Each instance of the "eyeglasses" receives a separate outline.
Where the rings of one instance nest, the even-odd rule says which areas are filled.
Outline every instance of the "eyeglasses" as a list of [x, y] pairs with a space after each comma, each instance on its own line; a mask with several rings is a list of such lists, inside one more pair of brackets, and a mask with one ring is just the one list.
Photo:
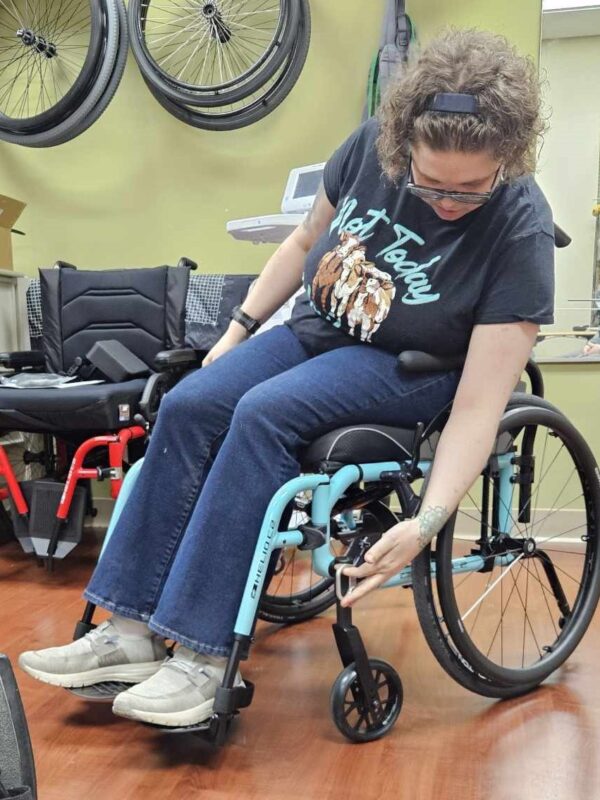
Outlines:
[[472, 205], [483, 205], [490, 199], [497, 186], [498, 177], [500, 173], [501, 167], [500, 165], [494, 176], [490, 190], [486, 192], [459, 192], [444, 190], [439, 190], [419, 185], [414, 183], [412, 169], [412, 156], [409, 156], [408, 167], [408, 175], [407, 190], [417, 197], [427, 201], [439, 201], [444, 199], [448, 199], [460, 203]]

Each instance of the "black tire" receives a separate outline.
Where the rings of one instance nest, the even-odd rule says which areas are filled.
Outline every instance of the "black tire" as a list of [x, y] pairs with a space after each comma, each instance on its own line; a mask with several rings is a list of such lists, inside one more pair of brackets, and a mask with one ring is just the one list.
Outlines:
[[162, 69], [149, 51], [146, 42], [147, 17], [151, 4], [143, 0], [132, 0], [129, 6], [129, 17], [132, 51], [144, 78], [165, 97], [178, 104], [206, 107], [219, 107], [238, 102], [257, 92], [277, 73], [291, 51], [299, 24], [302, 3], [308, 0], [283, 0], [278, 28], [274, 34], [272, 46], [249, 68], [234, 79], [211, 86], [201, 86], [182, 81]]
[[[492, 481], [491, 525], [476, 543], [462, 534], [454, 516], [437, 537], [436, 570], [441, 611], [453, 643], [462, 659], [486, 680], [522, 691], [543, 681], [569, 657], [587, 630], [600, 596], [600, 560], [598, 550], [598, 524], [600, 516], [600, 492], [596, 462], [585, 440], [562, 414], [544, 408], [522, 407], [507, 412], [502, 419], [497, 440], [504, 447], [517, 446], [517, 481], [512, 483], [510, 505], [503, 503]], [[453, 579], [452, 559], [466, 554], [464, 550], [474, 543], [484, 561], [491, 565], [486, 585], [483, 572], [469, 573], [466, 577], [480, 576], [467, 585], [464, 578]], [[555, 492], [555, 484], [550, 483], [549, 495], [540, 494], [542, 483], [554, 468], [563, 484], [556, 498], [540, 519], [538, 506]], [[541, 621], [535, 620], [535, 629], [527, 603], [535, 591], [540, 595]], [[498, 520], [506, 513], [512, 525], [510, 535], [502, 534], [503, 526]], [[560, 523], [559, 512], [565, 512], [567, 529], [562, 533], [553, 533]], [[575, 512], [584, 520], [579, 526], [571, 527]], [[483, 622], [476, 631], [478, 617], [485, 603]], [[544, 526], [553, 526], [551, 536], [546, 529], [543, 539], [541, 531]], [[581, 499], [583, 508], [567, 508]], [[477, 609], [469, 624], [463, 621]], [[494, 628], [498, 606], [500, 610], [498, 623]], [[515, 486], [522, 494], [515, 498]], [[512, 583], [504, 580], [510, 574]], [[491, 617], [492, 626], [485, 628]], [[508, 595], [505, 601], [503, 585]]]
[[216, 113], [206, 113], [172, 101], [159, 92], [145, 77], [147, 86], [160, 105], [181, 121], [191, 126], [207, 130], [219, 131], [234, 130], [253, 124], [269, 114], [287, 97], [299, 78], [307, 56], [310, 40], [310, 12], [307, 0], [302, 0], [302, 13], [297, 37], [287, 60], [259, 97], [237, 109], [231, 110], [226, 106]]
[[[306, 586], [306, 582], [301, 573], [298, 586], [294, 587], [294, 562], [290, 560], [286, 565], [287, 572], [292, 572], [291, 580], [279, 572], [273, 575], [259, 606], [258, 618], [268, 622], [282, 624], [291, 624], [305, 621], [325, 611], [335, 603], [335, 587], [333, 578], [323, 578], [315, 575], [317, 581]], [[381, 501], [375, 501], [364, 507], [362, 523], [370, 531], [382, 532], [395, 524], [399, 518]], [[303, 557], [305, 566], [310, 558], [310, 552], [302, 553], [295, 549], [291, 549], [291, 559]], [[283, 580], [290, 580], [291, 584], [289, 593], [278, 593]], [[348, 551], [351, 556], [352, 544]]]
[[[372, 709], [365, 700], [355, 663], [348, 665], [337, 677], [330, 694], [330, 709], [333, 721], [340, 732], [352, 742], [361, 743], [373, 741], [380, 738], [390, 731], [399, 716], [403, 701], [403, 689], [399, 675], [388, 662], [371, 658], [368, 663], [378, 688], [377, 699], [380, 708]], [[358, 720], [352, 718], [356, 711]]]
[[102, 4], [106, 11], [106, 22], [104, 47], [95, 82], [90, 86], [86, 95], [69, 116], [47, 130], [26, 134], [16, 134], [0, 129], [0, 139], [17, 144], [34, 147], [47, 147], [67, 141], [75, 135], [81, 128], [85, 129], [88, 115], [96, 119], [106, 107], [112, 96], [107, 90], [112, 85], [116, 88], [114, 81], [115, 71], [120, 58], [125, 58], [122, 54], [122, 30], [123, 0], [102, 0]]
[[537, 682], [515, 687], [506, 686], [489, 680], [475, 672], [474, 668], [457, 650], [446, 627], [435, 593], [436, 589], [431, 579], [431, 548], [427, 546], [412, 563], [413, 581], [413, 595], [417, 614], [422, 632], [433, 655], [446, 673], [467, 690], [489, 698], [504, 699], [518, 696], [532, 690], [537, 686]]
[[[40, 113], [16, 117], [4, 112], [0, 102], [0, 128], [9, 133], [23, 134], [39, 132], [50, 129], [68, 117], [85, 97], [94, 81], [103, 50], [106, 20], [103, 6], [93, 0], [82, 0], [81, 5], [88, 7], [90, 20], [89, 44], [76, 46], [66, 43], [73, 35], [73, 18], [65, 20], [64, 30], [60, 28], [58, 17], [53, 21], [51, 8], [45, 13], [36, 8], [34, 15], [28, 1], [24, 3], [14, 0], [12, 7], [5, 4], [0, 10], [0, 53], [5, 64], [16, 66], [15, 81], [26, 69], [29, 73], [19, 105], [24, 113], [29, 107], [29, 94], [37, 93], [36, 110], [40, 100], [45, 103], [44, 88], [46, 73], [50, 73], [47, 80], [51, 91], [45, 90], [48, 100], [53, 87], [57, 95], [56, 102]], [[59, 98], [54, 70], [66, 73], [67, 69], [77, 72], [78, 63], [72, 60], [81, 56], [82, 60], [80, 69], [71, 86]], [[36, 39], [43, 40], [50, 47], [56, 47], [56, 55], [48, 58], [35, 48]], [[10, 98], [12, 93], [4, 89], [2, 98]], [[18, 27], [17, 16], [23, 25], [17, 32], [13, 29]], [[30, 44], [25, 44], [25, 33], [30, 37]], [[61, 67], [63, 57], [69, 66]], [[85, 56], [72, 50], [81, 51], [85, 47]], [[2, 70], [3, 74], [9, 67], [4, 66]], [[78, 8], [72, 15], [76, 16], [79, 12]], [[16, 41], [8, 34], [12, 32]], [[49, 7], [52, 0], [47, 0]]]
[[[79, 124], [72, 127], [67, 134], [52, 139], [51, 146], [59, 145], [78, 137], [94, 124], [106, 110], [115, 94], [122, 79], [126, 65], [129, 46], [129, 41], [127, 25], [127, 14], [123, 0], [118, 0], [117, 6], [120, 20], [119, 41], [116, 60], [112, 74], [104, 93], [96, 105]], [[46, 143], [31, 146], [43, 147], [48, 146]]]
[[[472, 666], [460, 655], [450, 637], [442, 615], [437, 596], [437, 584], [432, 579], [432, 569], [435, 570], [435, 558], [428, 544], [411, 563], [413, 598], [421, 629], [432, 653], [444, 671], [459, 684], [468, 690], [483, 696], [498, 699], [506, 699], [520, 695], [535, 688], [536, 683], [521, 689], [491, 682], [476, 673]], [[430, 473], [428, 473], [422, 486], [420, 494], [421, 498], [425, 495]]]

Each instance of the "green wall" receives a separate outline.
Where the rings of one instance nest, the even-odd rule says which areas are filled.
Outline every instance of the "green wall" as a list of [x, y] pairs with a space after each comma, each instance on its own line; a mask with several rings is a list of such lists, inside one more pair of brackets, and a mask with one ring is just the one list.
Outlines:
[[446, 0], [407, 0], [408, 11], [416, 25], [420, 40], [427, 43], [443, 26], [470, 27], [493, 30], [508, 37], [521, 52], [531, 54], [537, 61], [540, 46], [541, 12], [542, 0], [457, 0], [450, 2]]
[[323, 161], [360, 121], [369, 63], [379, 39], [384, 0], [368, 0], [369, 14], [363, 0], [312, 0], [313, 33], [307, 62], [299, 81], [282, 106], [261, 122], [238, 131], [219, 133], [197, 130], [174, 119], [156, 103], [144, 85], [132, 58], [110, 108], [88, 132], [64, 146], [39, 150], [0, 143], [0, 191], [29, 203], [19, 223], [27, 238], [15, 237], [15, 269], [34, 275], [38, 267], [62, 259], [87, 267], [172, 263], [184, 253], [198, 261], [202, 271], [228, 272], [259, 271], [273, 248], [234, 241], [224, 230], [228, 219], [278, 212], [288, 172], [293, 166]]
[[[15, 238], [15, 269], [34, 276], [38, 267], [62, 259], [87, 267], [173, 263], [183, 253], [199, 261], [201, 271], [231, 272], [258, 271], [274, 248], [237, 242], [227, 235], [224, 224], [230, 219], [277, 211], [290, 167], [324, 160], [360, 120], [368, 65], [378, 41], [385, 0], [311, 0], [313, 32], [307, 64], [298, 83], [283, 105], [266, 119], [241, 131], [218, 133], [195, 130], [174, 119], [152, 99], [131, 59], [118, 93], [104, 116], [84, 135], [61, 147], [37, 150], [0, 143], [0, 191], [29, 203], [19, 223], [28, 236]], [[527, 52], [538, 53], [539, 0], [488, 2], [414, 0], [407, 5], [424, 42], [444, 24], [490, 27], [505, 33]]]

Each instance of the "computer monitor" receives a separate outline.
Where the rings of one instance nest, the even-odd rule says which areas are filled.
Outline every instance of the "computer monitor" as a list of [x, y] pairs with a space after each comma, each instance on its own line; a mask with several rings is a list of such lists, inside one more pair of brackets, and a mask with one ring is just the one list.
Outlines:
[[307, 213], [311, 208], [323, 175], [325, 163], [322, 163], [294, 168], [290, 172], [282, 200], [281, 210], [285, 214]]

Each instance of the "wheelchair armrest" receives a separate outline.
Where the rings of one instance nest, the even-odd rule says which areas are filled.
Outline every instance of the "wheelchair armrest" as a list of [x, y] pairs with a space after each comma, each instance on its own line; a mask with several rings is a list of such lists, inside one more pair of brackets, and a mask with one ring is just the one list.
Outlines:
[[44, 353], [38, 349], [31, 351], [17, 351], [0, 353], [0, 366], [11, 369], [20, 370], [26, 367], [45, 368], [45, 360]]
[[172, 381], [167, 372], [158, 372], [152, 374], [146, 383], [143, 391], [139, 406], [141, 414], [148, 423], [153, 424], [157, 418], [159, 406], [163, 396], [171, 386]]
[[542, 398], [544, 397], [545, 389], [543, 377], [540, 368], [533, 358], [529, 358], [525, 367], [525, 371], [529, 379], [531, 387], [531, 394], [538, 397]]
[[398, 363], [400, 367], [406, 371], [411, 372], [448, 371], [460, 369], [464, 366], [465, 356], [437, 356], [420, 351], [404, 351], [398, 355]]
[[[436, 356], [420, 351], [404, 351], [398, 355], [398, 364], [404, 370], [410, 372], [447, 371], [463, 368], [466, 356], [454, 356], [450, 357]], [[544, 398], [544, 383], [541, 371], [534, 359], [529, 357], [525, 370], [531, 385], [531, 394], [541, 398]]]
[[183, 348], [179, 349], [160, 351], [155, 357], [154, 363], [157, 370], [161, 372], [178, 368], [186, 367], [190, 367], [198, 363], [198, 352], [191, 348]]

